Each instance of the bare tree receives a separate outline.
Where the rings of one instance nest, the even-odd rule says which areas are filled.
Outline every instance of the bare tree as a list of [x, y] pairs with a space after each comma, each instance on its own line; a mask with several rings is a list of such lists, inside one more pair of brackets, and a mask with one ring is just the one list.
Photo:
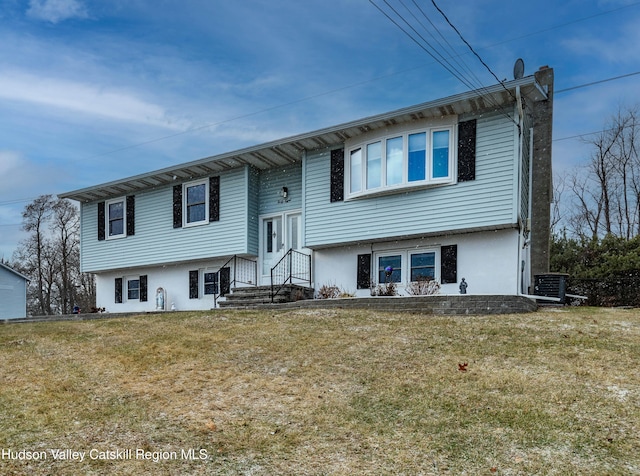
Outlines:
[[558, 228], [563, 221], [566, 212], [562, 209], [563, 195], [566, 190], [566, 181], [565, 176], [558, 175], [553, 177], [553, 197], [551, 213], [551, 218], [550, 229], [552, 235], [557, 234], [559, 232]]
[[569, 184], [572, 194], [572, 200], [571, 205], [572, 213], [568, 216], [569, 227], [573, 234], [582, 238], [591, 238], [599, 236], [599, 229], [602, 212], [602, 203], [600, 199], [600, 193], [594, 190], [590, 183], [590, 178], [579, 171], [573, 171], [568, 178]]
[[620, 108], [616, 115], [612, 117], [606, 129], [586, 142], [593, 146], [593, 152], [586, 166], [574, 170], [566, 178], [571, 194], [570, 208], [573, 212], [567, 217], [569, 228], [574, 234], [583, 238], [597, 239], [609, 234], [630, 240], [640, 232], [640, 160], [638, 156], [638, 107], [627, 109]]
[[79, 230], [78, 210], [67, 200], [54, 199], [49, 195], [43, 195], [27, 206], [23, 212], [24, 228], [30, 235], [21, 242], [13, 257], [14, 266], [24, 274], [32, 278], [28, 291], [28, 309], [31, 314], [47, 315], [71, 313], [75, 304], [89, 309], [95, 305], [95, 287], [94, 276], [80, 273]]
[[36, 292], [40, 312], [44, 315], [50, 314], [50, 307], [47, 302], [49, 296], [45, 296], [45, 286], [46, 274], [44, 264], [44, 256], [46, 244], [46, 229], [47, 222], [52, 212], [53, 199], [51, 195], [42, 195], [25, 207], [23, 214], [23, 229], [31, 235], [24, 244], [26, 253], [22, 253], [22, 258], [27, 260], [29, 264], [29, 270], [35, 274]]
[[55, 238], [60, 269], [59, 277], [60, 299], [61, 310], [63, 314], [67, 314], [71, 312], [75, 301], [75, 291], [74, 276], [71, 271], [74, 263], [74, 255], [79, 251], [79, 222], [77, 209], [68, 201], [64, 200], [57, 200], [53, 206], [53, 220], [51, 228]]

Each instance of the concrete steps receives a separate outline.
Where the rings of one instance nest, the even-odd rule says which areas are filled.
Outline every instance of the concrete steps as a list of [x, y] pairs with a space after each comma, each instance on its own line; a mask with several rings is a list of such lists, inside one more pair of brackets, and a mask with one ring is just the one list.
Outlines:
[[277, 304], [294, 302], [306, 299], [313, 299], [314, 292], [313, 289], [303, 286], [292, 284], [286, 284], [274, 298], [272, 303], [271, 294], [271, 286], [243, 287], [233, 288], [231, 293], [226, 295], [224, 301], [218, 301], [220, 308], [247, 308], [260, 306], [266, 304]]

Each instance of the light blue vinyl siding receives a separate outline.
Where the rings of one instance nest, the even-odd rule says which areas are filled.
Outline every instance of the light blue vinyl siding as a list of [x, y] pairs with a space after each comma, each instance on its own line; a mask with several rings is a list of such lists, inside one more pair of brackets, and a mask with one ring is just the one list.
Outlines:
[[429, 188], [401, 190], [392, 194], [360, 198], [342, 202], [330, 203], [330, 151], [326, 150], [318, 153], [308, 155], [307, 166], [305, 211], [305, 242], [308, 247], [319, 247], [352, 242], [412, 236], [431, 233], [445, 233], [456, 230], [512, 224], [514, 220], [514, 189], [515, 139], [517, 132], [512, 122], [500, 114], [477, 119], [476, 169], [476, 180], [450, 185]]
[[[297, 163], [284, 167], [273, 169], [264, 170], [260, 172], [259, 183], [259, 215], [265, 215], [287, 211], [300, 209], [302, 206], [302, 163]], [[283, 202], [280, 193], [283, 187], [287, 187], [289, 195], [289, 202]]]
[[248, 214], [247, 218], [248, 242], [247, 253], [258, 256], [259, 242], [259, 187], [260, 171], [257, 169], [247, 167], [248, 198]]
[[220, 220], [198, 226], [173, 229], [172, 209], [173, 199], [171, 186], [136, 194], [135, 225], [135, 235], [117, 239], [97, 241], [97, 202], [82, 205], [81, 252], [82, 271], [91, 272], [193, 260], [255, 252], [255, 250], [249, 250], [247, 178], [247, 170], [243, 168], [220, 175]]

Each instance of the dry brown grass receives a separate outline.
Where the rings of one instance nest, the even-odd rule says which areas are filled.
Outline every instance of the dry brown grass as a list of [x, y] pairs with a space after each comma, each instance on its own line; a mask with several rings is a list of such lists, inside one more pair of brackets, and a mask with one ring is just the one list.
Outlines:
[[[243, 474], [260, 475], [427, 474], [570, 474], [601, 475], [640, 474], [640, 379], [636, 370], [640, 355], [640, 310], [570, 309], [509, 316], [441, 317], [339, 310], [185, 313], [78, 322], [59, 322], [0, 326], [0, 450], [47, 451], [46, 461], [0, 459], [0, 474]], [[87, 452], [130, 449], [134, 451], [132, 459], [90, 460]], [[177, 452], [178, 459], [155, 462], [134, 457], [136, 450]], [[85, 462], [53, 460], [50, 449], [86, 451]], [[190, 448], [206, 450], [206, 460], [184, 460], [180, 452]]]

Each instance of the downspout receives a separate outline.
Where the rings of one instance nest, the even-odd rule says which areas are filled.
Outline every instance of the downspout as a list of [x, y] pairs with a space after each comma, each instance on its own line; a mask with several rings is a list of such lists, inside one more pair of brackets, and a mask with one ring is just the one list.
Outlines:
[[524, 283], [524, 248], [528, 245], [524, 237], [524, 232], [523, 228], [526, 228], [526, 223], [521, 223], [522, 188], [523, 136], [524, 116], [520, 86], [516, 86], [515, 92], [516, 94], [516, 104], [518, 115], [518, 140], [517, 163], [517, 191], [516, 210], [518, 226], [518, 242], [517, 275], [516, 294], [525, 294], [523, 289]]
[[[527, 230], [527, 236], [525, 244], [531, 243], [530, 242], [532, 232], [531, 231], [532, 215], [533, 211], [532, 207], [533, 201], [532, 186], [533, 174], [534, 134], [534, 130], [532, 127], [529, 131], [530, 138], [529, 143], [529, 183], [527, 184], [528, 188], [529, 204], [527, 213], [529, 214], [526, 222]], [[526, 289], [524, 294], [529, 294], [533, 282], [531, 272], [531, 250], [529, 247], [529, 252], [527, 253], [528, 259], [528, 264], [526, 272], [527, 280], [529, 287]]]
[[300, 246], [302, 250], [309, 249], [309, 285], [315, 292], [316, 280], [314, 275], [315, 271], [315, 266], [313, 265], [314, 255], [314, 250], [306, 248], [306, 188], [307, 166], [308, 157], [306, 149], [303, 149], [301, 157], [301, 191], [302, 195], [301, 200], [301, 221], [300, 225], [301, 229], [301, 241]]

